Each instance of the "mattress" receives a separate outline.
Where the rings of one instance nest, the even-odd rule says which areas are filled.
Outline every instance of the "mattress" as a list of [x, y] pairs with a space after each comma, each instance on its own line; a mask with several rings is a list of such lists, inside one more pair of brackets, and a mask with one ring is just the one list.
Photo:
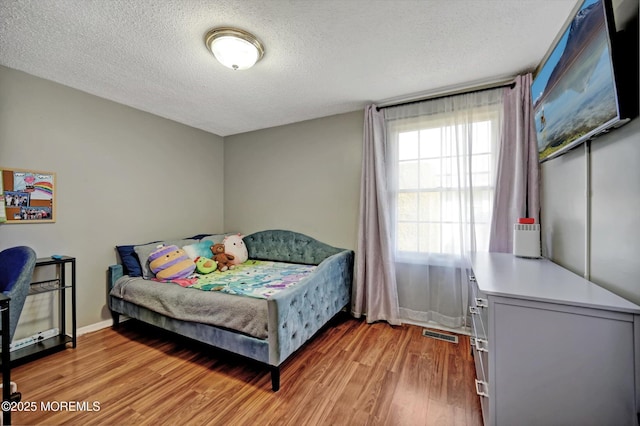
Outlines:
[[233, 330], [260, 339], [268, 338], [267, 313], [267, 303], [266, 299], [239, 296], [215, 291], [204, 291], [194, 288], [185, 288], [170, 282], [161, 282], [135, 277], [123, 276], [115, 282], [110, 295], [141, 306], [158, 313], [172, 318], [186, 321], [197, 322]]
[[117, 280], [110, 294], [114, 296], [172, 318], [186, 321], [197, 322], [233, 330], [260, 339], [267, 339], [268, 333], [266, 299], [287, 288], [298, 285], [303, 282], [312, 274], [317, 266], [257, 260], [249, 260], [226, 272], [216, 272], [205, 275], [194, 274], [188, 278], [172, 281], [151, 280], [126, 276]]

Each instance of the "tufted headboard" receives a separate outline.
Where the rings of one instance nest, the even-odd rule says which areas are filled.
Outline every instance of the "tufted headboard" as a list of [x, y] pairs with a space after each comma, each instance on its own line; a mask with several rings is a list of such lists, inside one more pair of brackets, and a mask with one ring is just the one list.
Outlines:
[[315, 265], [319, 264], [325, 259], [345, 250], [330, 246], [306, 235], [286, 230], [267, 230], [254, 233], [243, 238], [248, 254], [249, 259], [266, 260]]

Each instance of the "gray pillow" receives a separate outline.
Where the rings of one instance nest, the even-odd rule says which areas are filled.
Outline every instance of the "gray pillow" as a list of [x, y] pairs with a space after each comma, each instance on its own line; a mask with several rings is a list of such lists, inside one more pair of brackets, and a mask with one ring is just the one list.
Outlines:
[[214, 244], [222, 243], [224, 239], [227, 235], [232, 235], [230, 234], [212, 234], [214, 235], [209, 235], [204, 237], [199, 241], [202, 241], [207, 240], [212, 242]]
[[150, 269], [148, 259], [151, 253], [156, 250], [159, 245], [176, 245], [179, 249], [186, 245], [192, 244], [199, 241], [195, 239], [181, 239], [179, 240], [170, 240], [157, 242], [144, 245], [136, 246], [134, 248], [140, 262], [143, 278], [148, 279], [154, 278], [154, 274]]

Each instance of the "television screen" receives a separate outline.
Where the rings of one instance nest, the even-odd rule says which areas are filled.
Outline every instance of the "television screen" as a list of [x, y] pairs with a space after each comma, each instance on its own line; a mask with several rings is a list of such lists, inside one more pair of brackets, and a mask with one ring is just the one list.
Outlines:
[[582, 4], [541, 66], [532, 82], [531, 89], [540, 162], [553, 158], [621, 122], [617, 90], [613, 67], [609, 30], [611, 11], [606, 9], [609, 5], [603, 0], [585, 0]]

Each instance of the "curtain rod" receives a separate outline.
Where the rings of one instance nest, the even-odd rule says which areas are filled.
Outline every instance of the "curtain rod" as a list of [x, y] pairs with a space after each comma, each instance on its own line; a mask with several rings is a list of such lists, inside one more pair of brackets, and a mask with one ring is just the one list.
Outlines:
[[512, 89], [515, 87], [515, 83], [513, 81], [509, 83], [505, 83], [493, 86], [469, 90], [463, 90], [435, 96], [431, 97], [427, 97], [415, 100], [405, 102], [401, 102], [378, 107], [375, 107], [377, 111], [388, 108], [393, 107], [414, 104], [430, 100], [442, 99], [443, 98], [463, 94], [474, 93], [506, 87]]

